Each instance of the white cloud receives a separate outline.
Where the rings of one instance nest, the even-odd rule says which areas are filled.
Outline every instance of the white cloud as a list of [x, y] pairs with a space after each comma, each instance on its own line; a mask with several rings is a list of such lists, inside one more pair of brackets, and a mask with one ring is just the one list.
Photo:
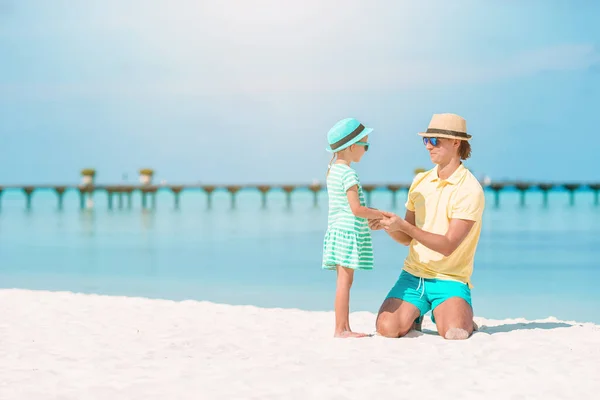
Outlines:
[[[13, 49], [0, 82], [0, 90], [12, 96], [31, 96], [39, 98], [94, 96], [144, 97], [148, 96], [277, 93], [318, 93], [351, 90], [393, 90], [414, 86], [490, 82], [535, 74], [539, 72], [585, 69], [600, 61], [598, 49], [588, 44], [563, 44], [499, 54], [496, 58], [479, 56], [477, 49], [483, 45], [470, 30], [470, 23], [482, 15], [485, 7], [471, 1], [453, 5], [440, 1], [415, 3], [411, 1], [381, 2], [306, 0], [302, 2], [284, 2], [276, 0], [162, 1], [153, 0], [125, 2], [115, 0], [80, 3], [56, 2], [50, 6], [42, 2], [36, 7], [14, 6], [12, 23], [0, 29], [0, 51], [3, 43], [22, 43], [28, 51]], [[515, 25], [512, 30], [527, 32], [527, 26]], [[481, 22], [474, 29], [485, 29]]]

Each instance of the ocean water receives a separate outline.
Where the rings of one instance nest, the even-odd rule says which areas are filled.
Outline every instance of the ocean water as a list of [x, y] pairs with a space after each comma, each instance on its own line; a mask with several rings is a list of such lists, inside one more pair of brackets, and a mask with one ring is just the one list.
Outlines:
[[[174, 208], [173, 196], [168, 191], [158, 193], [156, 210], [142, 210], [140, 196], [134, 196], [132, 209], [108, 210], [104, 193], [95, 194], [93, 210], [80, 210], [76, 192], [66, 192], [63, 212], [58, 210], [56, 196], [50, 191], [35, 192], [30, 212], [25, 209], [25, 198], [20, 191], [4, 191], [0, 212], [0, 287], [67, 291], [156, 298], [205, 300], [224, 303], [332, 311], [335, 287], [335, 272], [321, 270], [322, 242], [327, 220], [326, 193], [321, 193], [318, 207], [313, 207], [311, 192], [294, 192], [291, 208], [287, 208], [283, 192], [274, 191], [269, 195], [267, 209], [260, 209], [260, 195], [253, 190], [238, 193], [236, 210], [231, 210], [229, 194], [215, 192], [212, 207], [209, 211], [203, 192], [183, 192], [179, 211]], [[521, 208], [517, 192], [502, 192], [500, 208], [494, 208], [493, 193], [486, 195], [486, 209], [473, 277], [473, 297], [475, 314], [490, 318], [542, 318], [553, 316], [561, 319], [600, 323], [600, 206], [595, 206], [592, 192], [578, 192], [573, 207], [566, 192], [550, 192], [548, 207], [543, 207], [541, 193], [528, 192], [526, 206]], [[383, 232], [374, 232], [375, 270], [357, 272], [351, 294], [351, 311], [376, 311], [400, 272], [408, 249], [394, 242]], [[373, 192], [371, 205], [403, 215], [406, 192], [398, 192], [398, 208], [392, 209], [391, 192]]]

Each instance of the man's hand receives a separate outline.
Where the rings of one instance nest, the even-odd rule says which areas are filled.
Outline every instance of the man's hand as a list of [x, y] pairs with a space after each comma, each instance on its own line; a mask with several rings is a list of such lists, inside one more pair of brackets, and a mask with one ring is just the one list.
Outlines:
[[386, 228], [383, 223], [385, 220], [387, 225], [394, 225], [394, 223], [402, 227], [404, 224], [408, 224], [412, 226], [415, 224], [415, 215], [414, 211], [408, 211], [408, 209], [404, 220], [392, 213], [384, 211], [380, 211], [383, 217], [382, 219], [369, 219], [369, 227], [373, 230], [385, 230], [387, 234], [397, 242], [406, 246], [411, 245], [412, 237], [406, 233], [400, 230], [393, 231]]
[[379, 222], [387, 232], [391, 232], [400, 231], [405, 232], [412, 224], [406, 221], [397, 215], [393, 213], [382, 211], [384, 218]]

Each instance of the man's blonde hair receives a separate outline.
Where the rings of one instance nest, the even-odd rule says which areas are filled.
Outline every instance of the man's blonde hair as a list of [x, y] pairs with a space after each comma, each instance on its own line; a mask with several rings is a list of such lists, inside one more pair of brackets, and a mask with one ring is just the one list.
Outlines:
[[458, 151], [461, 160], [465, 160], [469, 158], [471, 155], [471, 146], [469, 142], [465, 140], [461, 140], [461, 142]]

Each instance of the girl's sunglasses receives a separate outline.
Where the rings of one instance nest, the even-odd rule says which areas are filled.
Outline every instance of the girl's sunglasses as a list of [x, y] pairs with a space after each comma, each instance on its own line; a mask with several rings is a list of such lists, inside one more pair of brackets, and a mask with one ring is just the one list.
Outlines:
[[424, 145], [428, 145], [426, 144], [431, 143], [431, 145], [435, 147], [437, 146], [439, 142], [439, 138], [435, 137], [423, 137], [423, 141]]
[[367, 142], [359, 142], [361, 141], [355, 143], [355, 144], [360, 146], [364, 146], [366, 152], [367, 150], [368, 152], [369, 147], [369, 143]]

